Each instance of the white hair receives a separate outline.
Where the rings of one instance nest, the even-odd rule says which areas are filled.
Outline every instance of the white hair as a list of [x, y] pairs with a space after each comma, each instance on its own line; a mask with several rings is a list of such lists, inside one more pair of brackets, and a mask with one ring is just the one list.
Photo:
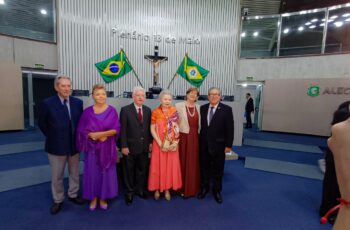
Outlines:
[[137, 92], [142, 91], [145, 95], [145, 89], [140, 86], [137, 86], [133, 88], [132, 96], [134, 96]]
[[165, 95], [169, 95], [172, 99], [173, 96], [170, 90], [164, 89], [164, 91], [163, 89], [159, 95], [160, 101]]
[[65, 79], [71, 81], [70, 77], [69, 77], [65, 75], [60, 75], [56, 77], [54, 81], [54, 84], [55, 86], [59, 84], [59, 82], [61, 79]]
[[217, 87], [210, 87], [208, 91], [208, 96], [212, 90], [217, 90], [221, 96], [221, 90]]

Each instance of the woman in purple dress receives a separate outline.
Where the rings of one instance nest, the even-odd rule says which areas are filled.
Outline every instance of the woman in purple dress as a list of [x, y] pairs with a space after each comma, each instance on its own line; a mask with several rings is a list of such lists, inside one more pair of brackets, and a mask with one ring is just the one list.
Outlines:
[[114, 107], [108, 105], [106, 102], [107, 97], [105, 87], [99, 84], [93, 87], [92, 94], [95, 104], [85, 109], [80, 119], [77, 131], [77, 148], [85, 154], [84, 161], [83, 190], [83, 197], [86, 199], [91, 201], [89, 207], [91, 211], [95, 210], [99, 199], [100, 208], [107, 209], [108, 205], [106, 199], [110, 199], [116, 197], [118, 193], [116, 169], [117, 152], [116, 147], [116, 140], [119, 135], [120, 128], [120, 124], [117, 113]]

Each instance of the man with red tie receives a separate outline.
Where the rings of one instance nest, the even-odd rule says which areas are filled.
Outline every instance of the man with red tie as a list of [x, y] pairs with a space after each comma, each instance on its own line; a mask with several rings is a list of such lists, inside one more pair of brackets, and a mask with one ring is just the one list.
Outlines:
[[133, 103], [122, 108], [120, 113], [121, 129], [121, 145], [123, 157], [122, 164], [124, 180], [126, 189], [125, 194], [125, 201], [127, 205], [131, 205], [133, 201], [133, 197], [135, 194], [145, 199], [147, 198], [147, 192], [146, 187], [149, 161], [148, 154], [151, 148], [152, 139], [150, 131], [151, 115], [151, 109], [144, 105], [145, 99], [145, 90], [141, 87], [135, 87], [132, 95], [133, 99]]

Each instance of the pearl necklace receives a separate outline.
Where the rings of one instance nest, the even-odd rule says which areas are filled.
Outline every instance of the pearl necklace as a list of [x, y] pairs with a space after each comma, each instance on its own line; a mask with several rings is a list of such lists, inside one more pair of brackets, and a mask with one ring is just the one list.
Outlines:
[[190, 117], [194, 117], [195, 115], [195, 111], [196, 109], [194, 105], [193, 109], [194, 107], [193, 113], [191, 113], [188, 106], [186, 104], [186, 108], [188, 113]]

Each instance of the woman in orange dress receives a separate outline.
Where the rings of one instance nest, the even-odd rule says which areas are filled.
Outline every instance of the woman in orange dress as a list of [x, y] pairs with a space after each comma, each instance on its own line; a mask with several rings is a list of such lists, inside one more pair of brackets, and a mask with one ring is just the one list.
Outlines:
[[178, 116], [176, 109], [172, 104], [172, 96], [171, 92], [167, 90], [163, 90], [160, 94], [160, 106], [152, 112], [151, 121], [151, 131], [153, 138], [152, 151], [149, 174], [148, 187], [149, 191], [155, 191], [154, 196], [155, 200], [159, 200], [160, 193], [165, 192], [165, 197], [168, 202], [171, 198], [169, 189], [177, 190], [182, 187], [181, 171], [180, 164], [178, 146], [179, 139]]

